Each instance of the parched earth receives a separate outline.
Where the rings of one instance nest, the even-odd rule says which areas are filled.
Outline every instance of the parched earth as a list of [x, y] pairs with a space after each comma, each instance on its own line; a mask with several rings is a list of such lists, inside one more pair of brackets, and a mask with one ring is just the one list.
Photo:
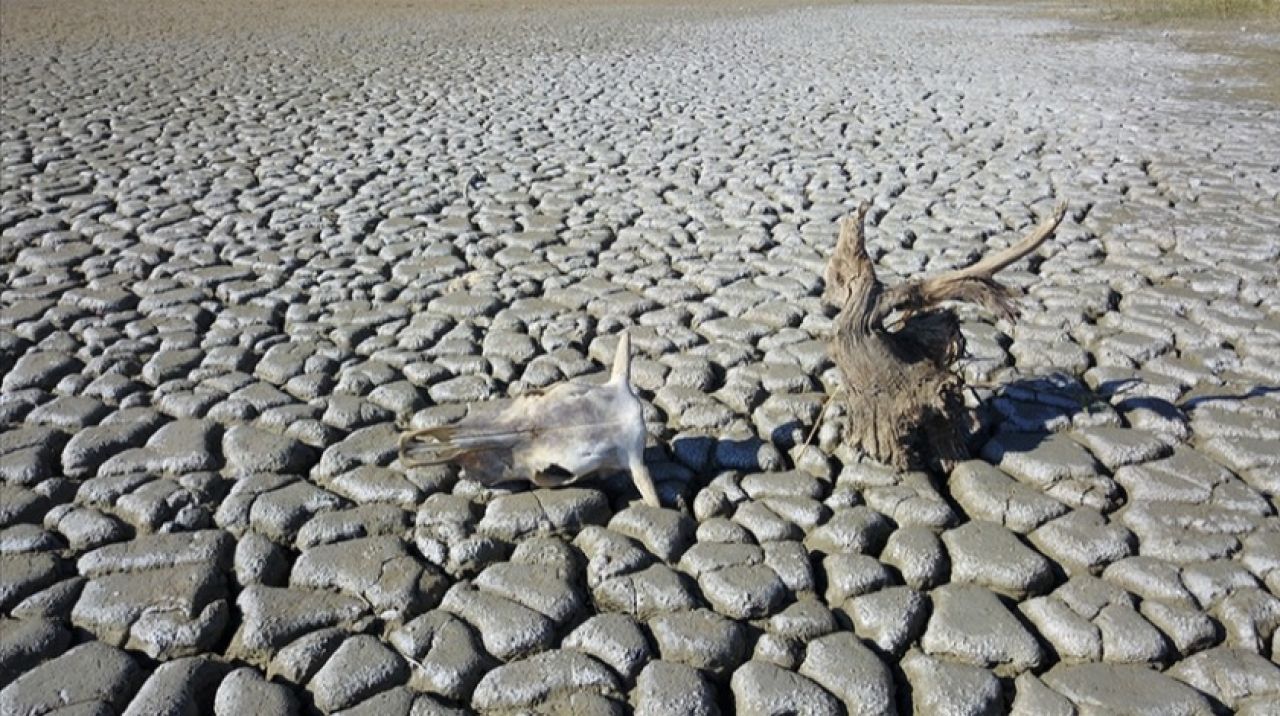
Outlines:
[[[1280, 123], [1276, 107], [1227, 99], [1203, 80], [1226, 58], [1183, 53], [1159, 34], [1126, 31], [1084, 40], [1066, 24], [1007, 7], [511, 4], [57, 2], [3, 2], [0, 231], [0, 713], [684, 714], [1276, 713], [1280, 684]], [[811, 446], [803, 441], [840, 379], [824, 349], [833, 313], [820, 304], [821, 274], [840, 216], [871, 200], [871, 248], [883, 273], [900, 277], [960, 266], [1027, 229], [1061, 197], [1072, 206], [1066, 224], [1037, 258], [1007, 275], [1028, 294], [1016, 326], [966, 313], [975, 458], [946, 475], [900, 474], [861, 460], [839, 443], [840, 410], [828, 411]], [[484, 489], [447, 467], [403, 469], [395, 458], [398, 432], [454, 420], [475, 404], [601, 373], [622, 328], [631, 327], [652, 443], [647, 458], [669, 509], [646, 508], [624, 474], [556, 490]]]

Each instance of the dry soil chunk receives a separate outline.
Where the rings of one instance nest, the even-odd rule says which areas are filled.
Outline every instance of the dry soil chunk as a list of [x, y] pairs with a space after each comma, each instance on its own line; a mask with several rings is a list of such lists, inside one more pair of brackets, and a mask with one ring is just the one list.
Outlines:
[[7, 446], [0, 453], [0, 482], [21, 486], [34, 486], [47, 478], [55, 476], [58, 471], [58, 450], [61, 445], [60, 433], [42, 428], [19, 428], [9, 433], [20, 433], [34, 438], [39, 441], [33, 445], [14, 448]]
[[1137, 551], [1138, 541], [1132, 532], [1118, 522], [1113, 522], [1096, 510], [1081, 508], [1044, 524], [1030, 535], [1030, 541], [1041, 551], [1068, 569], [1069, 573], [1096, 573], [1112, 563], [1130, 556]]
[[1033, 485], [1046, 488], [1063, 479], [1097, 476], [1099, 466], [1084, 448], [1064, 435], [1037, 433], [998, 433], [983, 449], [983, 457], [997, 465], [1003, 470]]
[[116, 413], [102, 424], [77, 431], [63, 448], [61, 460], [65, 473], [72, 477], [88, 477], [95, 473], [99, 465], [111, 455], [124, 449], [140, 447], [144, 441], [165, 419], [153, 409], [140, 408], [127, 408]]
[[388, 637], [390, 643], [401, 653], [413, 660], [409, 684], [414, 690], [441, 695], [454, 700], [465, 701], [479, 680], [492, 664], [492, 659], [484, 651], [474, 630], [463, 621], [446, 612], [435, 610], [423, 615], [394, 631]]
[[1004, 712], [1004, 704], [999, 679], [990, 671], [979, 667], [936, 659], [913, 650], [902, 661], [902, 668], [910, 686], [910, 696], [914, 714], [953, 714], [957, 716], [994, 716]]
[[603, 493], [593, 489], [563, 488], [556, 490], [545, 490], [501, 496], [491, 502], [477, 528], [480, 533], [509, 541], [516, 541], [523, 537], [537, 533], [556, 533], [575, 534], [588, 525], [605, 525], [610, 515], [608, 502]]
[[763, 564], [765, 555], [764, 550], [756, 544], [743, 543], [698, 542], [688, 549], [681, 558], [678, 568], [696, 578], [700, 578], [704, 574], [731, 566]]
[[491, 710], [526, 708], [537, 705], [553, 695], [569, 691], [588, 691], [598, 694], [617, 693], [620, 688], [617, 678], [607, 667], [584, 654], [570, 650], [555, 650], [510, 663], [493, 670], [480, 681], [472, 698], [474, 708]]
[[886, 665], [852, 633], [840, 632], [814, 640], [808, 644], [805, 658], [799, 669], [799, 673], [810, 678], [842, 700], [849, 713], [888, 716], [896, 713], [894, 682]]
[[1029, 673], [1024, 673], [1014, 681], [1015, 695], [1010, 712], [1011, 716], [1076, 716], [1077, 711], [1070, 701], [1048, 687], [1037, 677]]
[[306, 522], [298, 532], [294, 545], [301, 550], [306, 550], [315, 546], [367, 537], [404, 534], [409, 526], [410, 514], [394, 505], [378, 504], [368, 504], [343, 509], [321, 512]]
[[237, 543], [234, 556], [234, 572], [238, 583], [243, 586], [254, 584], [262, 584], [270, 586], [283, 586], [287, 580], [289, 568], [289, 555], [280, 547], [265, 537], [256, 533], [246, 533]]
[[984, 668], [994, 667], [998, 674], [1015, 674], [1038, 667], [1046, 658], [1039, 643], [1006, 608], [995, 594], [982, 587], [949, 584], [935, 589], [931, 594], [935, 608], [920, 644], [928, 654], [949, 657]]
[[943, 529], [953, 526], [959, 521], [955, 512], [939, 493], [928, 473], [913, 471], [895, 475], [892, 484], [867, 485], [863, 490], [868, 506], [888, 516], [896, 523], [903, 526], [918, 526], [936, 529]]
[[0, 553], [18, 553], [51, 552], [63, 549], [64, 545], [52, 532], [31, 524], [20, 524], [5, 528], [0, 528]]
[[605, 580], [592, 590], [597, 607], [603, 611], [619, 611], [643, 620], [659, 614], [694, 609], [704, 605], [682, 576], [666, 565], [658, 563], [638, 571]]
[[279, 676], [288, 681], [297, 684], [304, 684], [312, 677], [349, 635], [348, 630], [341, 627], [329, 627], [307, 633], [293, 641], [273, 655], [269, 660], [267, 675], [269, 679]]
[[1060, 659], [1071, 662], [1080, 661], [1097, 661], [1101, 659], [1103, 646], [1101, 633], [1095, 625], [1058, 598], [1050, 596], [1036, 598], [1022, 603], [1019, 608], [1041, 635], [1054, 649]]
[[548, 618], [529, 608], [505, 598], [477, 590], [469, 582], [460, 582], [448, 590], [439, 608], [456, 615], [470, 624], [480, 635], [487, 651], [500, 659], [507, 661], [550, 648], [556, 637], [555, 624]]
[[273, 652], [308, 632], [335, 625], [353, 622], [368, 611], [367, 604], [358, 599], [337, 594], [300, 589], [288, 589], [255, 585], [244, 588], [236, 601], [244, 618], [238, 637], [241, 647], [251, 652]]
[[328, 489], [358, 504], [385, 503], [398, 506], [409, 511], [417, 510], [422, 503], [423, 490], [406, 478], [402, 472], [388, 468], [372, 466], [362, 466], [334, 477], [326, 484]]
[[35, 716], [73, 705], [100, 704], [111, 712], [123, 711], [129, 697], [142, 682], [143, 672], [128, 654], [98, 641], [92, 641], [74, 648], [62, 655], [46, 662], [20, 676], [0, 692], [0, 713], [18, 716]]
[[222, 452], [225, 457], [228, 470], [236, 474], [249, 474], [259, 472], [271, 472], [287, 474], [298, 474], [308, 469], [314, 460], [311, 448], [292, 438], [280, 435], [243, 424], [238, 424], [228, 429], [222, 439]]
[[231, 566], [234, 541], [230, 534], [217, 530], [140, 536], [128, 542], [104, 546], [82, 556], [77, 563], [77, 568], [82, 575], [93, 577], [114, 572], [147, 570], [156, 568], [208, 564], [224, 569]]
[[[1244, 539], [1241, 561], [1254, 575], [1270, 584], [1280, 584], [1280, 555], [1280, 532], [1274, 531], [1254, 532]], [[1272, 592], [1280, 592], [1273, 588]]]
[[833, 554], [827, 556], [822, 563], [827, 585], [824, 598], [828, 604], [839, 605], [849, 598], [878, 591], [890, 585], [896, 580], [887, 567], [873, 557], [859, 554]]
[[634, 619], [624, 614], [605, 613], [592, 616], [565, 638], [562, 647], [581, 651], [590, 655], [609, 666], [625, 680], [630, 681], [652, 657], [652, 647]]
[[315, 698], [316, 706], [327, 712], [351, 706], [376, 693], [403, 683], [408, 678], [408, 669], [405, 661], [373, 636], [357, 635], [346, 640], [309, 682], [308, 688]]
[[588, 586], [594, 589], [610, 579], [636, 571], [651, 564], [653, 560], [652, 555], [642, 549], [632, 540], [610, 530], [596, 526], [589, 526], [581, 531], [573, 540], [573, 544], [584, 553], [587, 559], [586, 572]]
[[735, 619], [753, 619], [773, 614], [787, 597], [787, 587], [772, 569], [763, 565], [744, 565], [730, 567], [705, 574], [698, 580], [704, 596], [716, 611]]
[[1270, 436], [1264, 437], [1252, 435], [1237, 437], [1216, 437], [1208, 441], [1204, 451], [1221, 459], [1227, 464], [1240, 471], [1280, 467], [1280, 457], [1274, 449], [1275, 438]]
[[27, 488], [15, 485], [0, 483], [0, 527], [5, 527], [20, 523], [29, 523], [40, 524], [49, 508], [49, 502], [47, 497]]
[[671, 562], [679, 558], [693, 541], [696, 525], [689, 517], [677, 511], [640, 504], [635, 504], [611, 518], [608, 528], [639, 541], [651, 552], [665, 561]]
[[1280, 667], [1263, 657], [1250, 651], [1227, 647], [1219, 647], [1191, 656], [1169, 669], [1167, 674], [1208, 694], [1232, 709], [1239, 708], [1244, 701], [1259, 697], [1269, 698], [1273, 704], [1280, 703]]
[[318, 464], [313, 471], [314, 476], [321, 479], [330, 478], [363, 465], [386, 466], [396, 459], [398, 452], [399, 431], [393, 423], [382, 423], [357, 429], [341, 441], [327, 448], [321, 456]]
[[46, 515], [45, 526], [63, 534], [72, 550], [83, 551], [125, 539], [128, 535], [128, 530], [123, 522], [92, 507], [77, 507], [70, 505], [62, 505]]
[[581, 612], [585, 601], [579, 590], [569, 579], [542, 565], [507, 562], [493, 565], [485, 569], [473, 581], [479, 589], [511, 600], [532, 609], [562, 625]]
[[227, 668], [208, 656], [197, 656], [162, 664], [150, 675], [124, 712], [124, 716], [177, 716], [199, 713], [199, 703], [206, 702], [212, 698], [218, 683]]
[[402, 619], [434, 606], [444, 588], [445, 578], [410, 554], [398, 537], [370, 537], [314, 547], [303, 552], [295, 562], [290, 578], [290, 586], [317, 589], [337, 589], [368, 601], [376, 613]]
[[683, 663], [705, 671], [718, 678], [728, 677], [746, 657], [746, 634], [742, 625], [706, 609], [688, 611], [663, 615], [650, 620], [649, 627], [662, 659], [672, 662]]
[[1030, 595], [1046, 593], [1055, 585], [1051, 563], [1042, 555], [1026, 546], [1017, 536], [999, 524], [983, 521], [973, 521], [945, 533], [942, 537], [951, 559], [951, 578], [953, 582], [970, 583], [985, 587], [1015, 599], [1023, 599]]
[[1002, 470], [1072, 506], [1111, 509], [1115, 507], [1119, 496], [1119, 489], [1111, 479], [1100, 474], [1101, 468], [1085, 448], [1063, 434], [1017, 433], [999, 433], [983, 447], [983, 457], [995, 464]]
[[334, 716], [409, 716], [415, 700], [415, 694], [409, 687], [401, 686], [374, 695], [349, 708], [334, 712]]
[[328, 397], [326, 409], [321, 419], [325, 424], [343, 431], [350, 431], [395, 420], [395, 413], [369, 400], [356, 396], [335, 394]]
[[230, 610], [225, 600], [226, 592], [224, 574], [211, 563], [102, 575], [89, 580], [72, 612], [72, 623], [93, 633], [106, 642], [141, 650], [154, 658], [165, 659], [193, 655], [212, 647], [226, 625]]
[[1154, 460], [1167, 455], [1170, 449], [1166, 441], [1149, 432], [1126, 428], [1100, 426], [1086, 428], [1073, 433], [1071, 436], [1083, 443], [1101, 463], [1111, 470], [1127, 465], [1136, 464]]
[[45, 618], [66, 621], [87, 580], [77, 576], [59, 581], [35, 593], [19, 602], [10, 612], [13, 617], [25, 619], [30, 618]]
[[103, 476], [125, 474], [135, 472], [154, 472], [177, 475], [185, 473], [220, 469], [222, 462], [218, 441], [222, 427], [208, 420], [182, 419], [165, 424], [153, 433], [143, 447], [129, 449], [115, 454], [104, 462], [97, 473]]
[[30, 351], [25, 354], [9, 369], [2, 382], [3, 392], [8, 393], [28, 388], [52, 389], [63, 376], [79, 371], [84, 366], [78, 359], [64, 353], [53, 351]]
[[746, 663], [734, 673], [730, 684], [737, 715], [742, 716], [770, 716], [774, 714], [795, 714], [799, 716], [819, 716], [844, 714], [844, 710], [836, 698], [813, 681], [806, 677], [765, 662], [752, 660]]
[[829, 522], [814, 530], [805, 538], [804, 543], [809, 550], [830, 554], [841, 553], [878, 554], [893, 530], [893, 523], [885, 516], [868, 507], [861, 505], [837, 510]]
[[[342, 499], [308, 482], [296, 481], [269, 490], [251, 500], [246, 516], [249, 527], [280, 543], [287, 544], [294, 541], [299, 530], [317, 513], [341, 508], [344, 503]], [[219, 508], [218, 524], [234, 530], [243, 527], [229, 512], [228, 506], [234, 504], [228, 496]], [[288, 479], [281, 476], [273, 475], [273, 479]]]
[[893, 587], [855, 598], [844, 604], [843, 609], [849, 616], [858, 635], [873, 642], [885, 652], [900, 655], [911, 642], [924, 630], [928, 617], [928, 600], [920, 593], [909, 587]]
[[256, 670], [250, 667], [243, 667], [231, 673], [223, 680], [216, 693], [214, 704], [214, 716], [245, 716], [252, 714], [266, 716], [291, 716], [299, 712], [299, 706], [294, 696], [286, 686], [267, 682]]
[[1228, 644], [1265, 654], [1266, 644], [1272, 643], [1272, 638], [1280, 625], [1280, 600], [1265, 590], [1254, 588], [1246, 588], [1237, 590], [1221, 600], [1213, 607], [1212, 613], [1225, 628]]
[[1151, 599], [1144, 599], [1140, 605], [1140, 613], [1169, 638], [1177, 652], [1184, 655], [1194, 653], [1211, 645], [1219, 640], [1219, 627], [1212, 618], [1197, 609], [1184, 606], [1169, 604]]
[[775, 541], [763, 544], [765, 564], [778, 575], [785, 587], [794, 594], [811, 593], [817, 590], [813, 566], [809, 554], [802, 543], [797, 541]]
[[803, 497], [813, 499], [823, 499], [830, 488], [829, 483], [814, 476], [796, 471], [775, 473], [755, 473], [744, 476], [739, 483], [742, 489], [751, 499], [761, 499], [771, 497]]
[[1107, 712], [1131, 714], [1135, 716], [1207, 716], [1213, 713], [1208, 702], [1199, 692], [1168, 676], [1142, 666], [1091, 663], [1075, 665], [1058, 665], [1041, 676], [1045, 684], [1068, 698], [1080, 709], [1096, 709]]
[[1157, 558], [1146, 556], [1134, 556], [1119, 560], [1107, 566], [1102, 575], [1105, 580], [1149, 600], [1156, 600], [1191, 609], [1198, 609], [1200, 605], [1194, 596], [1187, 588], [1183, 581], [1180, 566]]
[[204, 357], [203, 351], [198, 348], [187, 349], [161, 350], [153, 355], [143, 366], [141, 370], [141, 377], [152, 386], [157, 386], [168, 381], [185, 377], [200, 364]]
[[906, 584], [916, 589], [928, 589], [942, 582], [947, 578], [950, 568], [950, 561], [941, 541], [935, 533], [923, 527], [907, 527], [895, 531], [889, 538], [881, 555], [881, 561], [898, 569]]
[[715, 691], [698, 670], [686, 665], [656, 660], [647, 665], [636, 679], [636, 686], [631, 696], [637, 713], [650, 714], [654, 716], [720, 716]]
[[763, 543], [775, 541], [800, 539], [804, 532], [795, 524], [774, 512], [762, 501], [747, 501], [740, 504], [734, 512], [733, 521], [748, 530], [754, 537], [756, 542]]
[[1167, 659], [1170, 653], [1170, 645], [1163, 634], [1131, 607], [1115, 604], [1104, 607], [1094, 619], [1094, 623], [1101, 632], [1104, 660], [1110, 662], [1139, 663], [1158, 663]]
[[1001, 524], [1018, 533], [1026, 533], [1046, 522], [1065, 513], [1070, 508], [1034, 487], [1022, 484], [984, 461], [975, 460], [960, 464], [952, 472], [949, 482], [952, 495], [971, 518], [991, 521]]
[[6, 684], [44, 659], [62, 653], [71, 641], [71, 632], [53, 620], [41, 618], [17, 619], [0, 618], [0, 684]]
[[37, 424], [48, 425], [70, 431], [79, 431], [96, 424], [104, 417], [110, 413], [110, 409], [98, 400], [88, 397], [63, 395], [34, 409], [25, 419], [27, 424]]
[[1232, 473], [1198, 451], [1181, 445], [1169, 457], [1139, 465], [1124, 466], [1115, 472], [1116, 479], [1124, 487], [1131, 502], [1145, 501], [1209, 502], [1215, 487], [1232, 479]]
[[0, 610], [8, 610], [28, 596], [57, 581], [61, 575], [61, 562], [54, 555], [47, 553], [9, 554], [0, 555]]
[[839, 629], [839, 624], [833, 612], [816, 599], [803, 599], [794, 603], [769, 619], [767, 623], [767, 628], [769, 632], [787, 639], [792, 639], [806, 642], [812, 639], [827, 635]]

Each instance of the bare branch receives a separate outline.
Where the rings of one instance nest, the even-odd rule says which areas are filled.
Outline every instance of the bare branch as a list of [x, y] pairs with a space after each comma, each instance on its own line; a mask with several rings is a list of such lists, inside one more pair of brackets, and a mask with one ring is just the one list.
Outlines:
[[884, 291], [873, 314], [873, 322], [881, 322], [893, 312], [898, 311], [908, 314], [931, 308], [947, 301], [963, 301], [978, 304], [1004, 318], [1011, 318], [1018, 313], [1013, 303], [1014, 292], [994, 280], [995, 274], [1038, 249], [1054, 232], [1064, 217], [1067, 206], [1065, 202], [1060, 202], [1051, 214], [1019, 241], [1005, 249], [985, 257], [968, 267], [935, 276], [890, 287]]
[[1060, 201], [1055, 207], [1052, 213], [1018, 242], [1003, 250], [986, 257], [966, 268], [940, 275], [932, 279], [926, 279], [926, 283], [936, 282], [941, 283], [971, 279], [989, 279], [1004, 268], [1018, 261], [1038, 248], [1051, 236], [1064, 217], [1067, 207], [1066, 201]]

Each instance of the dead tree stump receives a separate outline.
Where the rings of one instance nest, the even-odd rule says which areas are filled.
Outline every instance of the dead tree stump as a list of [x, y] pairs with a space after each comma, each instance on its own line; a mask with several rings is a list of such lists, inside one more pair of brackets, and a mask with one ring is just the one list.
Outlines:
[[839, 308], [830, 353], [842, 374], [848, 411], [848, 441], [873, 459], [900, 469], [930, 469], [944, 472], [969, 456], [965, 442], [968, 418], [961, 390], [962, 380], [952, 367], [965, 348], [956, 313], [942, 304], [955, 301], [975, 303], [1008, 320], [1017, 316], [1016, 290], [995, 281], [995, 274], [1034, 251], [1051, 236], [1065, 214], [1066, 203], [1059, 204], [1054, 212], [1018, 242], [965, 268], [888, 287], [881, 283], [865, 248], [864, 225], [869, 206], [864, 203], [855, 214], [842, 220], [838, 242], [826, 270], [824, 301]]

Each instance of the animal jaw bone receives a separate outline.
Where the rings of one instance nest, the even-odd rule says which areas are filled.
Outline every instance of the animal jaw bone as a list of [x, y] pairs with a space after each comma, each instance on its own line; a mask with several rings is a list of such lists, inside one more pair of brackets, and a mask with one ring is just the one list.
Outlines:
[[403, 434], [400, 441], [400, 461], [406, 467], [454, 462], [463, 467], [467, 477], [488, 484], [524, 479], [540, 487], [565, 486], [591, 474], [627, 469], [645, 502], [656, 507], [661, 505], [643, 458], [647, 434], [642, 405], [631, 383], [631, 354], [629, 333], [620, 335], [609, 381], [602, 385], [562, 383], [539, 395], [519, 397], [496, 415], [470, 415], [451, 425], [417, 430]]

